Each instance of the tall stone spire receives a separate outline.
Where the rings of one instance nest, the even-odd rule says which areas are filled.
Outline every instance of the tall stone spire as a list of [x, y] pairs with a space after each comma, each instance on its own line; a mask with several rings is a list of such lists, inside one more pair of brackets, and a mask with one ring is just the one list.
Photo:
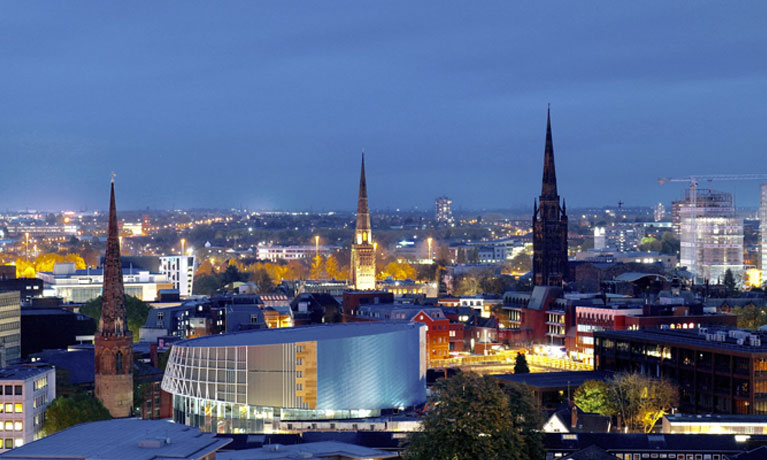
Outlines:
[[547, 124], [545, 148], [541, 200], [558, 200], [554, 154], [551, 125], [550, 108], [549, 106], [547, 113]]
[[117, 335], [132, 334], [127, 328], [127, 314], [125, 304], [123, 277], [120, 255], [120, 243], [115, 200], [114, 181], [112, 181], [111, 186], [107, 243], [103, 270], [102, 303], [101, 315], [99, 322], [99, 330], [102, 334]]
[[95, 335], [94, 345], [95, 395], [114, 418], [131, 416], [133, 403], [133, 336], [127, 325], [127, 314], [125, 302], [122, 270], [121, 266], [119, 233], [115, 201], [114, 182], [113, 178], [111, 186], [107, 244], [103, 271], [102, 306], [98, 330]]
[[359, 290], [375, 290], [375, 245], [373, 242], [366, 183], [364, 151], [363, 150], [360, 178], [355, 235], [351, 250], [350, 279], [353, 288]]
[[356, 226], [356, 232], [365, 232], [370, 233], [371, 227], [368, 203], [368, 198], [366, 182], [365, 165], [364, 151], [363, 150], [362, 157], [360, 179], [358, 199], [358, 204]]
[[568, 276], [567, 239], [567, 217], [563, 203], [561, 204], [557, 189], [552, 136], [550, 112], [550, 107], [547, 113], [547, 125], [544, 158], [544, 164], [541, 195], [533, 211], [533, 244], [534, 248], [533, 265], [534, 280], [536, 286], [547, 286], [562, 287]]

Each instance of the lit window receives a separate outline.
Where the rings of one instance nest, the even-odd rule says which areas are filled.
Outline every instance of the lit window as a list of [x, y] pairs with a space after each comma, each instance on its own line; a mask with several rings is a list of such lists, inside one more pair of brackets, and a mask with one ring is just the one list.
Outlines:
[[13, 429], [13, 422], [11, 421], [6, 421], [5, 424], [5, 430], [8, 431], [12, 431]]
[[23, 404], [21, 403], [16, 403], [15, 406], [15, 412], [18, 413], [22, 413], [23, 411]]
[[16, 438], [14, 441], [14, 446], [17, 447], [21, 447], [23, 444], [24, 443], [23, 438]]
[[8, 413], [13, 413], [13, 404], [11, 403], [6, 403], [5, 406], [5, 412]]

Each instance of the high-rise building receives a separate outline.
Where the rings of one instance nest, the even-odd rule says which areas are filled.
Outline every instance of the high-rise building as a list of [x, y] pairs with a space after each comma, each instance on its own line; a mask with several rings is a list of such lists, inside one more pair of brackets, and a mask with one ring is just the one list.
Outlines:
[[170, 256], [160, 256], [160, 270], [168, 279], [173, 284], [173, 288], [179, 291], [179, 295], [183, 297], [192, 295], [193, 291], [194, 270], [195, 262], [194, 256], [188, 255], [170, 255]]
[[767, 281], [767, 184], [761, 184], [760, 225], [761, 249], [761, 282], [764, 283]]
[[662, 221], [665, 217], [666, 211], [665, 207], [662, 203], [658, 203], [654, 208], [654, 221], [657, 222]]
[[687, 190], [684, 199], [678, 202], [680, 234], [680, 264], [685, 267], [701, 282], [707, 280], [714, 284], [722, 282], [726, 273], [729, 269], [738, 280], [743, 277], [743, 267], [744, 232], [742, 219], [737, 218], [731, 194], [712, 190], [696, 190], [694, 194]]
[[21, 358], [21, 332], [20, 291], [9, 291], [7, 292], [0, 292], [0, 368], [18, 362]]
[[133, 403], [133, 356], [132, 352], [133, 340], [132, 333], [128, 327], [120, 253], [120, 247], [114, 189], [114, 180], [111, 186], [107, 244], [104, 265], [102, 296], [102, 306], [98, 329], [95, 335], [94, 363], [95, 367], [95, 395], [115, 418], [130, 416]]
[[0, 369], [0, 405], [3, 409], [0, 413], [0, 452], [16, 448], [41, 438], [45, 435], [42, 430], [45, 419], [45, 412], [56, 397], [56, 373], [54, 367], [45, 365], [25, 364], [17, 364]]
[[542, 186], [542, 191], [538, 203], [534, 203], [533, 224], [533, 247], [534, 251], [533, 262], [534, 281], [536, 286], [552, 286], [561, 287], [567, 278], [568, 263], [567, 254], [567, 221], [566, 208], [563, 200], [561, 205], [557, 189], [553, 145], [549, 110], [547, 116], [547, 125]]
[[350, 278], [351, 284], [356, 290], [375, 290], [375, 247], [372, 237], [372, 233], [366, 184], [364, 153], [362, 159], [358, 201], [358, 207], [356, 225], [355, 236], [351, 249]]
[[435, 199], [435, 220], [437, 225], [446, 226], [454, 226], [454, 220], [452, 212], [452, 201], [446, 196], [442, 196]]

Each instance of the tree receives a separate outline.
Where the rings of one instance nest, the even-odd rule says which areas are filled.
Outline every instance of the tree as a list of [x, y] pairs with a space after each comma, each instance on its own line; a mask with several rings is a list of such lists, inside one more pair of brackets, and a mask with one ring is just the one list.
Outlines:
[[256, 284], [258, 289], [258, 293], [265, 294], [270, 292], [274, 289], [274, 284], [272, 279], [267, 270], [263, 268], [259, 268], [250, 276], [250, 280]]
[[56, 398], [46, 411], [45, 421], [42, 430], [46, 436], [78, 424], [102, 420], [107, 420], [112, 418], [109, 412], [102, 404], [99, 400], [85, 393], [78, 393], [71, 396], [65, 396]]
[[725, 271], [723, 283], [726, 292], [726, 296], [729, 297], [733, 296], [737, 292], [735, 276], [729, 268]]
[[528, 460], [542, 460], [547, 456], [542, 441], [542, 434], [540, 430], [541, 423], [540, 416], [541, 412], [540, 408], [537, 404], [530, 387], [523, 385], [510, 383], [502, 386], [509, 399], [509, 410], [512, 415], [515, 428], [522, 436], [524, 443], [520, 448], [522, 454], [521, 458]]
[[620, 415], [621, 419], [629, 431], [641, 431], [647, 433], [651, 432], [657, 421], [670, 412], [678, 400], [678, 389], [665, 380], [657, 380], [650, 377], [635, 373], [619, 373], [607, 382], [607, 395], [610, 402], [609, 411], [615, 415]]
[[531, 373], [527, 363], [525, 354], [517, 352], [515, 359], [514, 374], [518, 374]]
[[767, 307], [757, 307], [752, 303], [741, 307], [736, 307], [732, 309], [732, 313], [736, 315], [737, 319], [737, 327], [747, 329], [757, 329], [761, 326], [767, 324]]
[[[125, 295], [125, 303], [127, 316], [128, 326], [133, 335], [133, 341], [139, 341], [139, 329], [145, 325], [148, 314], [152, 307], [148, 304], [133, 296]], [[80, 313], [95, 319], [98, 321], [100, 319], [102, 303], [102, 297], [100, 296], [88, 302], [80, 308]]]
[[312, 263], [311, 268], [310, 275], [312, 279], [318, 280], [324, 278], [324, 273], [323, 260], [321, 256], [315, 256]]
[[334, 255], [330, 254], [332, 255], [328, 255], [325, 261], [325, 270], [329, 278], [337, 280], [341, 280], [347, 277], [340, 271], [338, 262]]
[[575, 390], [573, 397], [574, 402], [582, 411], [590, 413], [598, 413], [604, 415], [610, 415], [610, 403], [608, 397], [608, 392], [607, 385], [602, 381], [590, 380], [585, 382]]
[[538, 438], [531, 436], [528, 440], [528, 423], [535, 423], [535, 411], [528, 411], [528, 405], [510, 401], [510, 397], [493, 378], [480, 376], [474, 373], [459, 373], [452, 378], [440, 380], [435, 384], [433, 395], [430, 399], [429, 410], [423, 419], [422, 430], [411, 434], [409, 443], [402, 457], [407, 459], [496, 460], [504, 459], [515, 460], [543, 460], [543, 449]]

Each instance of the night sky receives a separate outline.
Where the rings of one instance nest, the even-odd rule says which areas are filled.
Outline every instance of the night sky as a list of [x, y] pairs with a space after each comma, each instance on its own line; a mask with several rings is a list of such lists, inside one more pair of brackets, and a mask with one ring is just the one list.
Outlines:
[[[326, 2], [0, 2], [0, 149], [2, 161], [0, 209], [105, 209], [110, 172], [117, 172], [118, 204], [122, 209], [244, 206], [252, 209], [355, 210], [361, 148], [365, 147], [371, 208], [431, 208], [435, 196], [448, 194], [458, 209], [528, 208], [540, 190], [547, 102], [551, 104], [559, 189], [570, 207], [613, 204], [646, 205], [679, 197], [682, 185], [657, 185], [658, 176], [767, 172], [767, 5], [764, 1], [604, 2], [400, 2], [335, 0]], [[758, 183], [738, 183], [738, 204], [756, 205]], [[718, 188], [734, 190], [730, 182]]]

